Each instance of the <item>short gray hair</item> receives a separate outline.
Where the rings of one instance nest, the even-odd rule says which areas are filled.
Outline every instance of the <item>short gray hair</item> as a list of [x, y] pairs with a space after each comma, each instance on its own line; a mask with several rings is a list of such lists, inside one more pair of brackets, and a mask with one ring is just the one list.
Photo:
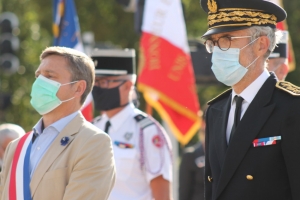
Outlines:
[[49, 47], [44, 50], [40, 56], [40, 60], [42, 60], [47, 57], [51, 55], [56, 55], [64, 57], [70, 65], [69, 67], [71, 74], [72, 80], [70, 81], [75, 81], [82, 80], [86, 81], [86, 89], [82, 95], [80, 102], [82, 106], [86, 98], [91, 91], [94, 84], [95, 78], [95, 68], [94, 63], [90, 57], [89, 57], [85, 54], [79, 51], [70, 48], [53, 46], [54, 47]]
[[16, 139], [24, 135], [25, 133], [24, 129], [20, 126], [15, 124], [6, 123], [1, 125], [0, 126], [0, 145], [2, 145], [2, 141], [6, 140], [5, 139], [5, 138]]
[[270, 54], [274, 49], [277, 43], [279, 42], [282, 35], [281, 31], [279, 31], [275, 28], [273, 28], [266, 26], [253, 26], [249, 28], [250, 33], [252, 37], [252, 40], [254, 40], [260, 36], [266, 36], [268, 37], [270, 41], [270, 45], [268, 50], [266, 54], [263, 56], [266, 58], [268, 58]]

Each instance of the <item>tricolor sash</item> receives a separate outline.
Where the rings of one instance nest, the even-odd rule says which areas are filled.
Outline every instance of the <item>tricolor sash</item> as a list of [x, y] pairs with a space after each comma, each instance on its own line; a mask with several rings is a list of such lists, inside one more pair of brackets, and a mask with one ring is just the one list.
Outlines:
[[13, 158], [10, 176], [9, 193], [9, 200], [32, 200], [31, 196], [30, 187], [30, 155], [32, 143], [31, 141], [32, 139], [33, 132], [29, 132], [23, 136], [20, 140], [18, 144]]

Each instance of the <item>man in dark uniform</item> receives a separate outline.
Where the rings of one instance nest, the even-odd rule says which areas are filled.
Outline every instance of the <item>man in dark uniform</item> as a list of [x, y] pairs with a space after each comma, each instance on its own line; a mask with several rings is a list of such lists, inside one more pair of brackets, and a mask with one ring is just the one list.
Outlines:
[[268, 64], [268, 69], [269, 71], [273, 71], [276, 75], [279, 81], [281, 81], [285, 79], [289, 71], [288, 60], [288, 46], [287, 48], [288, 42], [288, 32], [286, 31], [282, 31], [283, 34], [281, 39], [271, 54], [270, 53]]
[[274, 74], [266, 70], [266, 61], [274, 47], [276, 42], [275, 29], [276, 23], [286, 18], [286, 12], [277, 5], [265, 0], [201, 0], [201, 6], [208, 14], [208, 21], [209, 29], [203, 36], [208, 51], [212, 53], [212, 69], [217, 79], [232, 88], [225, 92], [209, 102], [209, 106], [206, 115], [206, 129], [205, 192], [206, 200], [300, 200], [300, 159], [299, 155], [300, 149], [300, 88], [288, 82], [279, 82]]
[[205, 130], [205, 123], [203, 119], [201, 126], [201, 128], [199, 132], [199, 136], [200, 142], [192, 146], [185, 149], [181, 162], [179, 172], [179, 200], [204, 200], [204, 178], [205, 158], [204, 154]]

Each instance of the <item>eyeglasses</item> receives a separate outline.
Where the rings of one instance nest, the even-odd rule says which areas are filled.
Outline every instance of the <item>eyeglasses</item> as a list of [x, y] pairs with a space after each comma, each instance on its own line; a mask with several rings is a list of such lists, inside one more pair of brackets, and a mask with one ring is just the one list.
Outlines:
[[208, 53], [212, 53], [214, 48], [214, 46], [218, 45], [218, 46], [221, 50], [226, 51], [230, 48], [231, 44], [231, 41], [234, 39], [249, 38], [253, 36], [224, 36], [219, 38], [215, 41], [209, 39], [204, 42], [206, 43], [204, 43], [208, 52]]
[[112, 84], [110, 83], [121, 82], [122, 82], [122, 84], [126, 82], [128, 80], [122, 79], [106, 79], [102, 78], [104, 79], [99, 79], [97, 80], [96, 78], [95, 83], [95, 85], [102, 88], [110, 88], [108, 87]]

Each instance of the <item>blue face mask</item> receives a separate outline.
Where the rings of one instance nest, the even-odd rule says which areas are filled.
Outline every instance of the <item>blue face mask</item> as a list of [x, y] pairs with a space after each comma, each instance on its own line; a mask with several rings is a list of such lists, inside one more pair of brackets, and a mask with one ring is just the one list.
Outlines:
[[64, 84], [51, 80], [41, 75], [39, 75], [36, 79], [32, 87], [31, 95], [31, 99], [30, 103], [40, 115], [43, 115], [48, 113], [58, 107], [61, 103], [66, 102], [72, 99], [74, 99], [74, 97], [71, 98], [63, 101], [60, 100], [56, 95], [58, 91], [61, 86], [66, 85], [77, 82], [79, 81], [76, 81]]
[[258, 57], [251, 63], [246, 67], [243, 67], [239, 62], [240, 51], [258, 39], [257, 37], [256, 39], [251, 42], [242, 48], [241, 49], [235, 48], [230, 48], [226, 51], [222, 51], [220, 48], [216, 47], [213, 49], [212, 62], [213, 64], [211, 68], [217, 79], [219, 81], [223, 83], [228, 86], [232, 86], [239, 82], [245, 75], [247, 73], [249, 66], [250, 66], [260, 57]]

